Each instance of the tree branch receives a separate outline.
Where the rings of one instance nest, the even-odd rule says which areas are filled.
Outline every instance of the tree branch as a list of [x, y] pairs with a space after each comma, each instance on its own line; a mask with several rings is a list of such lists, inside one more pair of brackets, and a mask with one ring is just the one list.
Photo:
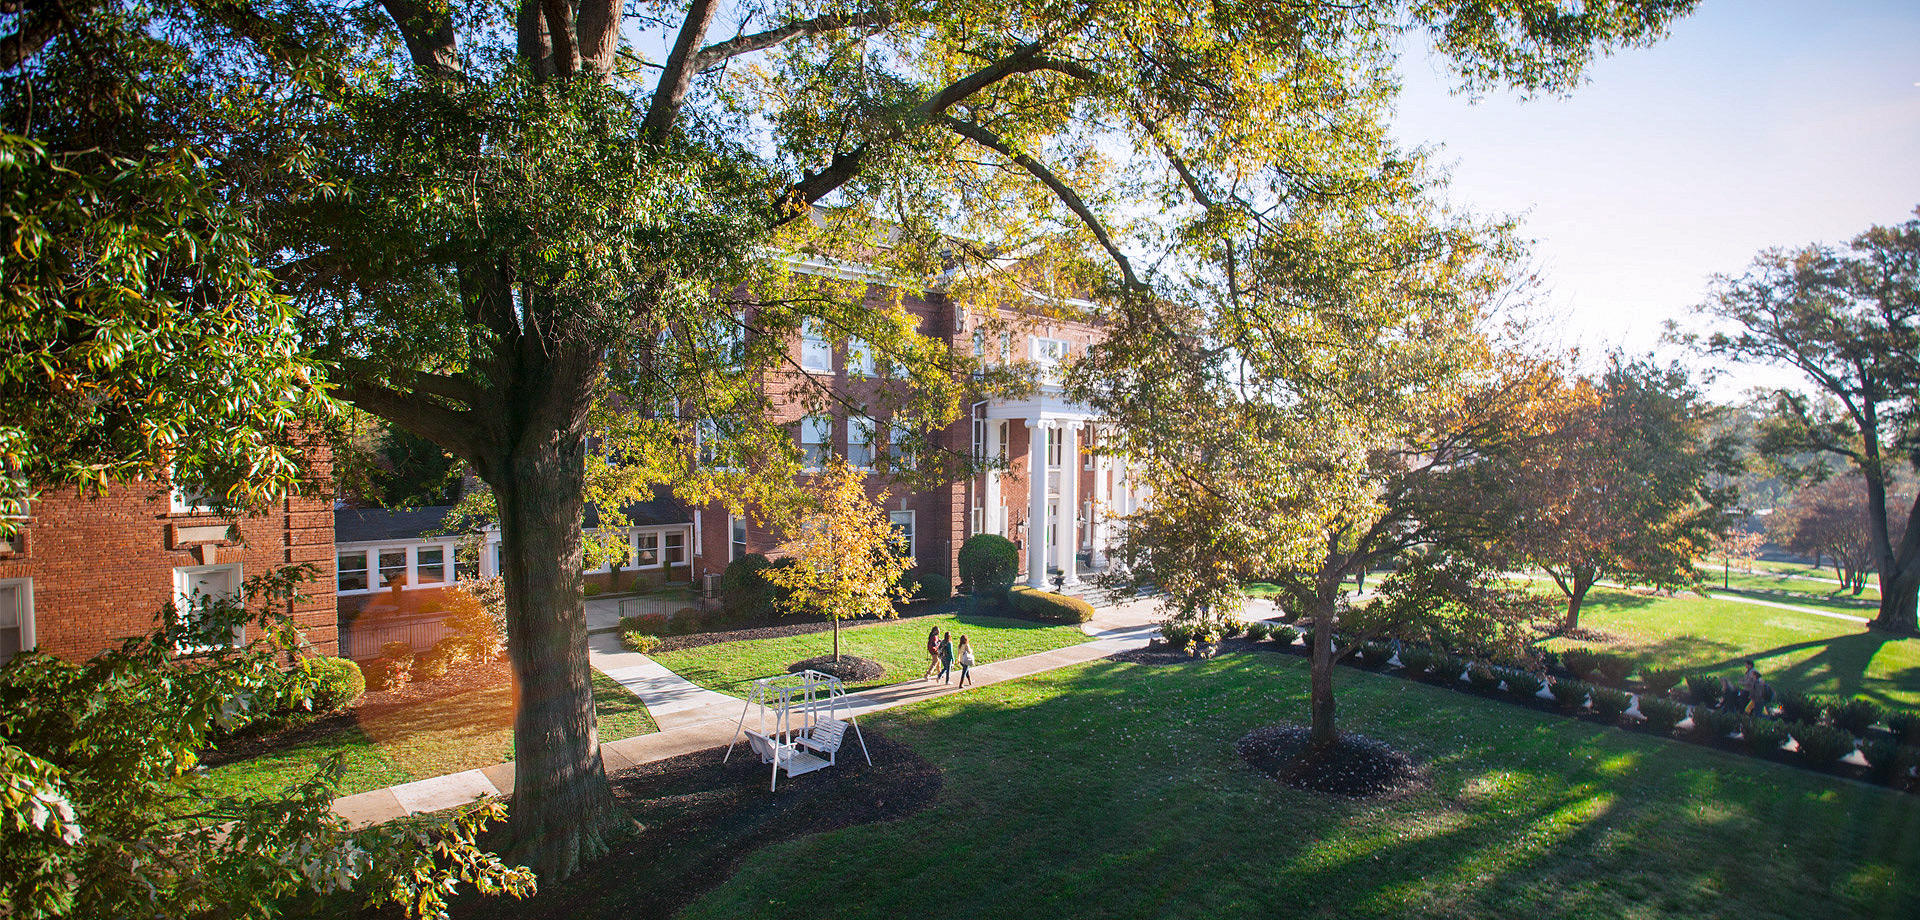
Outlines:
[[705, 47], [694, 56], [691, 68], [694, 72], [705, 71], [734, 57], [774, 47], [797, 37], [854, 28], [882, 28], [894, 22], [890, 14], [872, 11], [849, 14], [827, 14], [806, 20], [801, 20], [749, 35], [743, 35]]
[[551, 43], [554, 76], [563, 78], [571, 76], [579, 71], [581, 61], [576, 39], [572, 5], [570, 0], [542, 0], [547, 35]]
[[12, 70], [22, 65], [55, 37], [66, 23], [65, 12], [59, 4], [45, 0], [27, 0], [4, 10], [8, 13], [22, 12], [21, 23], [12, 34], [0, 36], [0, 71]]
[[643, 134], [655, 144], [663, 141], [681, 107], [696, 72], [697, 49], [704, 40], [718, 8], [718, 0], [692, 0], [658, 82], [643, 125]]
[[618, 30], [622, 14], [621, 0], [580, 0], [576, 18], [578, 37], [578, 53], [584, 65], [590, 72], [603, 79], [612, 73], [619, 35]]
[[458, 76], [462, 71], [456, 55], [456, 40], [449, 7], [442, 5], [406, 0], [381, 0], [381, 4], [395, 21], [415, 65], [435, 77], [444, 78]]
[[413, 434], [438, 444], [463, 460], [478, 464], [484, 459], [481, 453], [483, 424], [480, 416], [472, 410], [462, 411], [451, 409], [435, 401], [380, 385], [349, 379], [341, 387], [340, 394], [351, 403], [373, 414], [391, 421]]

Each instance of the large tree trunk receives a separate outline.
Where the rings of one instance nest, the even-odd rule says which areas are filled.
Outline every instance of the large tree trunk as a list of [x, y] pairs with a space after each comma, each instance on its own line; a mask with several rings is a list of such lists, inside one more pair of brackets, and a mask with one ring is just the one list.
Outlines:
[[[1883, 538], [1889, 532], [1883, 487], [1879, 492], [1878, 523], [1873, 529], [1877, 545], [1877, 570], [1881, 595], [1880, 608], [1869, 628], [1911, 635], [1920, 629], [1920, 600], [1916, 597], [1920, 589], [1920, 495], [1908, 515], [1907, 526], [1898, 547]], [[1870, 480], [1869, 493], [1874, 493]], [[1870, 513], [1875, 509], [1870, 501]]]
[[1315, 605], [1310, 636], [1311, 647], [1310, 686], [1310, 728], [1309, 745], [1312, 750], [1323, 750], [1332, 746], [1337, 738], [1333, 684], [1334, 658], [1334, 604], [1323, 600]]
[[510, 860], [533, 868], [544, 882], [564, 879], [586, 862], [607, 852], [608, 837], [630, 823], [615, 806], [599, 752], [587, 649], [587, 632], [581, 576], [584, 444], [568, 430], [529, 431], [490, 478], [500, 514], [510, 657], [516, 683], [515, 782], [510, 811]]

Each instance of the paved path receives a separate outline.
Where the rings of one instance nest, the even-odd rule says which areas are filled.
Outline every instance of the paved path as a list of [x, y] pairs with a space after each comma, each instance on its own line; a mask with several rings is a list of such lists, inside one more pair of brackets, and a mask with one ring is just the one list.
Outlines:
[[[730, 743], [746, 701], [697, 686], [641, 654], [623, 650], [615, 634], [590, 634], [589, 653], [593, 666], [632, 691], [644, 702], [662, 731], [601, 744], [601, 752], [608, 773]], [[1094, 619], [1082, 627], [1090, 642], [1020, 657], [976, 665], [971, 671], [975, 686], [984, 686], [1090, 661], [1147, 645], [1159, 619], [1154, 600], [1145, 599], [1097, 609]], [[506, 763], [379, 789], [334, 800], [334, 810], [357, 826], [371, 825], [407, 815], [450, 808], [513, 789], [514, 764]], [[958, 692], [951, 684], [912, 680], [848, 695], [855, 717]]]
[[1709, 597], [1716, 600], [1730, 601], [1774, 608], [1810, 615], [1864, 624], [1870, 622], [1870, 618], [1849, 615], [1831, 611], [1758, 599], [1742, 595], [1708, 593]]

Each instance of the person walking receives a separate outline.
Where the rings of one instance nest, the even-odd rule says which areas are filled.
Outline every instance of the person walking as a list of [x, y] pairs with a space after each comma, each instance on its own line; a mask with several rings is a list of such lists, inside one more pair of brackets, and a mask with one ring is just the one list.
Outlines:
[[1748, 714], [1763, 714], [1765, 710], [1765, 702], [1767, 687], [1753, 660], [1744, 660], [1745, 670], [1740, 679], [1740, 687], [1746, 694], [1748, 699], [1744, 709]]
[[943, 635], [937, 647], [937, 652], [940, 665], [940, 678], [943, 683], [951, 683], [951, 666], [954, 659], [954, 647], [950, 632]]
[[963, 635], [959, 638], [958, 651], [958, 659], [961, 669], [958, 687], [965, 688], [970, 682], [970, 669], [975, 660], [974, 653], [967, 636]]
[[930, 628], [926, 641], [926, 650], [929, 657], [929, 663], [923, 676], [923, 680], [931, 679], [940, 666], [939, 637], [939, 627], [935, 626]]

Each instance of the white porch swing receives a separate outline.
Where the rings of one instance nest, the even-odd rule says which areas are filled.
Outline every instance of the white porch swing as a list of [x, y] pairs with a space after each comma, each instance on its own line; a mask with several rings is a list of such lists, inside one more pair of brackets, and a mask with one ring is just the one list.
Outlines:
[[[783, 769], [790, 778], [834, 765], [847, 729], [851, 727], [869, 766], [872, 760], [840, 679], [812, 669], [756, 680], [723, 760], [724, 764], [743, 733], [764, 764], [771, 764], [770, 790], [777, 790], [778, 775]], [[745, 719], [757, 705], [759, 712], [759, 730], [745, 728]]]

